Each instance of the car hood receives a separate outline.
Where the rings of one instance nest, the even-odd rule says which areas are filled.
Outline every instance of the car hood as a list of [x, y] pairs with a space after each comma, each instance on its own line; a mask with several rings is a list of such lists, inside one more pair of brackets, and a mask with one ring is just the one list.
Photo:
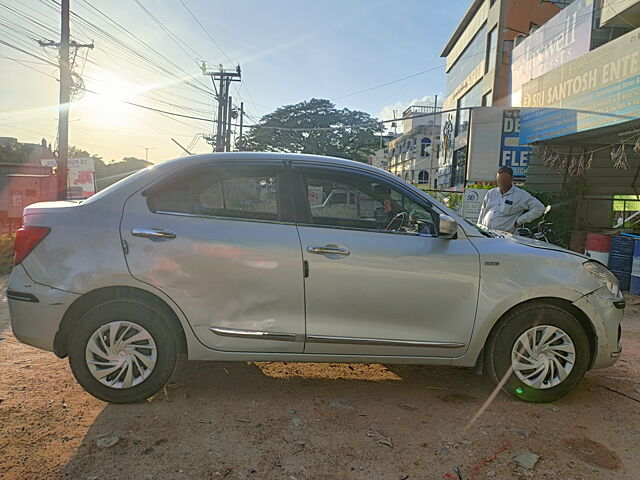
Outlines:
[[545, 242], [504, 232], [498, 232], [502, 237], [508, 241], [514, 243], [524, 245], [535, 248], [560, 252], [573, 255], [573, 256], [587, 260], [589, 259], [589, 257], [574, 251], [569, 250], [559, 246]]
[[539, 248], [543, 250], [550, 250], [556, 252], [566, 253], [582, 259], [589, 260], [589, 256], [560, 247], [556, 245], [531, 238], [500, 231], [492, 230], [489, 233], [496, 237], [501, 238], [509, 242], [534, 248]]

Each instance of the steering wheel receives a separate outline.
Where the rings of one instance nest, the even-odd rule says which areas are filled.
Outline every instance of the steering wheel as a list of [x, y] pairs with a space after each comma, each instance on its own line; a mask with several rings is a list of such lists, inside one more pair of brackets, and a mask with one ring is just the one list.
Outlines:
[[[392, 218], [392, 219], [386, 226], [384, 229], [386, 231], [396, 230], [400, 228], [405, 222], [409, 215], [405, 212], [401, 212], [397, 214]], [[392, 228], [395, 222], [396, 224], [399, 218], [400, 219], [400, 223], [399, 224], [396, 228]]]

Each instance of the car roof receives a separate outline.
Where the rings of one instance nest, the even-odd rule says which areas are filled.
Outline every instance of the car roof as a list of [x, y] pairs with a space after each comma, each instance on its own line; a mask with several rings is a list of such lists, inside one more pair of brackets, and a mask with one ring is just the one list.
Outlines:
[[163, 170], [167, 168], [173, 169], [177, 167], [184, 167], [190, 165], [195, 165], [212, 162], [210, 163], [229, 161], [239, 162], [274, 161], [292, 161], [319, 164], [330, 165], [352, 166], [358, 168], [363, 168], [379, 172], [384, 171], [380, 169], [361, 162], [335, 157], [318, 155], [291, 153], [269, 152], [216, 152], [216, 153], [193, 155], [164, 161], [155, 165], [158, 170]]

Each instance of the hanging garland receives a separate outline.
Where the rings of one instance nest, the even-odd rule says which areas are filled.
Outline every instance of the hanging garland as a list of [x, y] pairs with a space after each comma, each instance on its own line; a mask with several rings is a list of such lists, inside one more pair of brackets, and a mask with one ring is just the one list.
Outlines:
[[[566, 172], [572, 176], [584, 176], [592, 166], [594, 153], [611, 148], [610, 154], [613, 164], [613, 168], [626, 170], [629, 168], [629, 164], [626, 153], [626, 142], [634, 137], [630, 137], [622, 140], [619, 144], [614, 144], [574, 154], [566, 154], [555, 151], [545, 144], [542, 156], [543, 165], [547, 168], [561, 172]], [[640, 155], [640, 136], [638, 136], [633, 149], [636, 154]]]
[[616, 169], [621, 169], [628, 170], [629, 166], [626, 155], [626, 147], [623, 141], [619, 146], [614, 146], [610, 154], [611, 158], [613, 162], [613, 167]]

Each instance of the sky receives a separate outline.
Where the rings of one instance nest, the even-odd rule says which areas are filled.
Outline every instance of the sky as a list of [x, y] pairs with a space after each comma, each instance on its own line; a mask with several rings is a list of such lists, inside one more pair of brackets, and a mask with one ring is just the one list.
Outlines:
[[[444, 60], [438, 55], [469, 5], [470, 0], [402, 0], [237, 0], [229, 3], [218, 0], [71, 0], [71, 37], [79, 43], [95, 43], [95, 49], [79, 49], [73, 69], [87, 91], [76, 96], [70, 110], [70, 144], [112, 161], [128, 156], [146, 157], [154, 163], [184, 154], [171, 138], [199, 153], [211, 152], [211, 147], [199, 135], [212, 132], [211, 122], [169, 116], [126, 104], [122, 100], [185, 115], [210, 118], [214, 107], [210, 78], [203, 76], [199, 65], [204, 61], [212, 67], [221, 63], [231, 68], [240, 62], [243, 80], [232, 89], [234, 103], [244, 102], [248, 124], [279, 107], [315, 98], [331, 99], [339, 108], [359, 109], [384, 120], [412, 104], [430, 104], [436, 94], [441, 100], [445, 93]], [[39, 143], [42, 137], [55, 144], [58, 112], [58, 89], [55, 48], [40, 48], [36, 40], [59, 40], [59, 7], [54, 0], [0, 0], [0, 39], [24, 51], [0, 43], [0, 136], [16, 137], [22, 142]], [[364, 92], [356, 93], [425, 70], [432, 70], [405, 80]]]

